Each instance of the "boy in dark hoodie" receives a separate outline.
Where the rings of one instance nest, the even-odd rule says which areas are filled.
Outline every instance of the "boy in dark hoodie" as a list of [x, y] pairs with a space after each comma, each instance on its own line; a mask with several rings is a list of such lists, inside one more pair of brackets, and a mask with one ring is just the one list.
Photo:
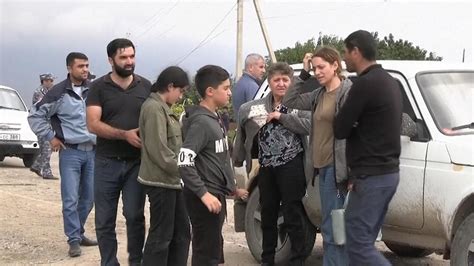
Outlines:
[[228, 104], [231, 93], [230, 81], [228, 71], [218, 66], [208, 65], [199, 69], [195, 77], [195, 86], [202, 99], [201, 104], [186, 109], [186, 114], [183, 120], [183, 131], [184, 141], [178, 157], [179, 172], [184, 182], [183, 191], [192, 226], [192, 266], [212, 266], [224, 263], [222, 228], [226, 213], [226, 196], [236, 193], [237, 197], [246, 198], [248, 193], [244, 190], [236, 190], [225, 129], [216, 110]]

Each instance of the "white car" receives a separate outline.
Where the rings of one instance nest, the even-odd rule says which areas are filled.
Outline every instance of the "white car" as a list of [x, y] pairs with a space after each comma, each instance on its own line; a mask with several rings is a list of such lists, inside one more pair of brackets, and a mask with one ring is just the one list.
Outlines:
[[24, 102], [18, 92], [12, 88], [0, 85], [0, 161], [3, 161], [6, 156], [13, 156], [22, 158], [25, 167], [29, 167], [33, 164], [39, 150], [39, 144], [36, 136], [32, 131], [27, 120], [28, 110]]
[[[474, 69], [472, 65], [464, 64], [451, 65], [442, 62], [424, 61], [378, 61], [398, 82], [403, 95], [403, 112], [409, 116], [414, 123], [406, 123], [402, 127], [412, 127], [401, 133], [400, 182], [396, 193], [390, 205], [382, 230], [382, 239], [390, 250], [401, 256], [422, 257], [434, 252], [443, 253], [445, 259], [451, 259], [450, 263], [454, 266], [474, 265]], [[249, 249], [256, 259], [260, 260], [261, 240], [259, 194], [255, 178], [236, 174], [238, 184], [245, 184], [250, 193], [248, 202], [237, 201], [235, 205], [235, 223], [236, 231], [245, 231]], [[307, 179], [307, 194], [303, 201], [310, 222], [315, 228], [320, 224], [321, 218], [318, 177], [314, 183]], [[279, 226], [279, 243], [275, 259], [280, 261], [288, 257], [290, 243], [284, 228]], [[255, 98], [262, 98], [269, 92], [266, 81], [257, 93]], [[314, 234], [313, 227], [309, 224], [306, 228], [308, 234]], [[296, 74], [303, 66], [293, 65]], [[313, 242], [306, 244], [312, 247], [315, 238], [309, 238]], [[283, 221], [282, 216], [279, 223]]]

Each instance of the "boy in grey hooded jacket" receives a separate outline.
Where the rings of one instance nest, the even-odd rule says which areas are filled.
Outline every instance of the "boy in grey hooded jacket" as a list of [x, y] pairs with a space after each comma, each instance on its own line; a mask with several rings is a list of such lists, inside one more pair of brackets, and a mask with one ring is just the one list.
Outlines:
[[[195, 77], [196, 89], [203, 99], [199, 105], [187, 109], [183, 122], [183, 131], [184, 141], [178, 157], [179, 172], [184, 182], [183, 191], [192, 226], [192, 266], [224, 264], [222, 227], [226, 214], [226, 196], [232, 194], [235, 190], [235, 183], [229, 154], [225, 129], [217, 113], [217, 108], [227, 105], [231, 94], [229, 76], [228, 72], [219, 66], [208, 65], [199, 69]], [[238, 190], [237, 196], [246, 196], [245, 191]]]

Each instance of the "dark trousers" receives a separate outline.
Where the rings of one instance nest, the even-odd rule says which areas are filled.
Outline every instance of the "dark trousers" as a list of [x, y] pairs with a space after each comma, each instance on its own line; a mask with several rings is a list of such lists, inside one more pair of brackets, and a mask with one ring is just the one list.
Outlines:
[[290, 265], [303, 265], [305, 254], [304, 249], [305, 237], [303, 226], [303, 222], [306, 214], [301, 200], [305, 193], [306, 183], [305, 178], [303, 158], [301, 153], [291, 161], [283, 165], [275, 167], [260, 167], [258, 179], [258, 185], [260, 192], [261, 216], [261, 225], [263, 238], [262, 245], [262, 262], [270, 263], [274, 263], [275, 250], [277, 246], [278, 234], [277, 220], [280, 207], [280, 201], [284, 220], [284, 227], [288, 233], [291, 243], [291, 248]]
[[145, 195], [142, 185], [138, 183], [137, 179], [140, 163], [140, 159], [128, 160], [121, 160], [113, 158], [107, 158], [96, 155], [95, 168], [94, 192], [95, 200], [95, 220], [96, 232], [101, 258], [101, 265], [119, 265], [116, 255], [117, 254], [116, 221], [119, 197], [122, 192], [123, 214], [126, 220], [127, 234], [127, 250], [129, 254], [129, 263], [134, 264], [141, 263], [143, 254], [142, 252], [145, 236], [145, 222], [144, 211]]
[[187, 208], [191, 222], [192, 228], [192, 266], [215, 266], [224, 262], [222, 228], [226, 215], [226, 203], [225, 196], [221, 195], [215, 195], [220, 201], [222, 205], [220, 213], [218, 214], [211, 213], [198, 197], [191, 191], [185, 187], [184, 187], [183, 191]]
[[349, 265], [359, 266], [376, 266], [391, 265], [389, 261], [375, 248], [374, 243], [384, 220], [390, 202], [396, 191], [399, 181], [399, 173], [393, 173], [384, 175], [364, 177], [364, 178], [355, 179], [353, 190], [350, 194], [348, 205], [345, 212], [346, 236], [346, 248], [349, 259]]
[[182, 191], [178, 189], [173, 189], [149, 186], [144, 186], [145, 191], [148, 196], [150, 204], [150, 226], [145, 246], [142, 265], [146, 266], [148, 265], [152, 266], [156, 265], [165, 266], [186, 266], [188, 257], [190, 240], [191, 239], [189, 220], [185, 205], [184, 198]]

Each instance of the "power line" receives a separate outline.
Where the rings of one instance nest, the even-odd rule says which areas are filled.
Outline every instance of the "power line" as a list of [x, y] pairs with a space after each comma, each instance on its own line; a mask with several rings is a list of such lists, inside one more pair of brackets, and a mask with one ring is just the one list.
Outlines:
[[[284, 18], [295, 17], [299, 17], [307, 15], [321, 14], [321, 10], [317, 10], [315, 11], [309, 11], [296, 13], [283, 15], [269, 16], [263, 17], [264, 20], [268, 20]], [[324, 9], [324, 13], [335, 12], [341, 12], [339, 11], [346, 9], [342, 7], [341, 8], [337, 7], [335, 8], [326, 8]], [[364, 6], [366, 6], [366, 4], [364, 2], [363, 4], [359, 4], [352, 7], [350, 8], [356, 8]], [[255, 20], [257, 19], [252, 19]]]
[[[174, 8], [179, 4], [180, 0], [178, 0], [167, 12], [167, 13], [162, 16], [157, 18], [145, 31], [135, 37], [137, 39], [138, 39], [143, 36], [156, 26], [160, 20], [169, 15]], [[159, 13], [158, 11], [157, 15]]]
[[[161, 32], [157, 34], [154, 34], [148, 35], [148, 38], [152, 37], [157, 38], [159, 38], [165, 35], [177, 26], [176, 22], [175, 24], [174, 24], [166, 30]], [[199, 10], [202, 5], [203, 2], [199, 2], [201, 3], [196, 7], [196, 10]]]
[[176, 24], [170, 27], [166, 30], [162, 32], [154, 38], [158, 39], [166, 34], [172, 30], [176, 27]]
[[164, 8], [162, 9], [160, 9], [145, 21], [142, 25], [138, 26], [138, 25], [134, 27], [134, 28], [130, 30], [130, 32], [134, 32], [140, 29], [140, 28], [144, 28], [145, 26], [146, 25], [156, 18], [160, 13], [160, 12], [164, 10]]
[[213, 33], [224, 21], [235, 8], [237, 4], [237, 1], [217, 24], [202, 41], [194, 48], [179, 60], [180, 59], [174, 60], [179, 62], [176, 63], [177, 66], [185, 60], [198, 49], [203, 46], [207, 40]]
[[210, 39], [205, 42], [204, 42], [202, 46], [203, 46], [209, 43], [213, 40], [215, 39], [224, 33], [224, 32], [229, 31], [229, 28], [223, 30], [222, 31], [215, 35]]

